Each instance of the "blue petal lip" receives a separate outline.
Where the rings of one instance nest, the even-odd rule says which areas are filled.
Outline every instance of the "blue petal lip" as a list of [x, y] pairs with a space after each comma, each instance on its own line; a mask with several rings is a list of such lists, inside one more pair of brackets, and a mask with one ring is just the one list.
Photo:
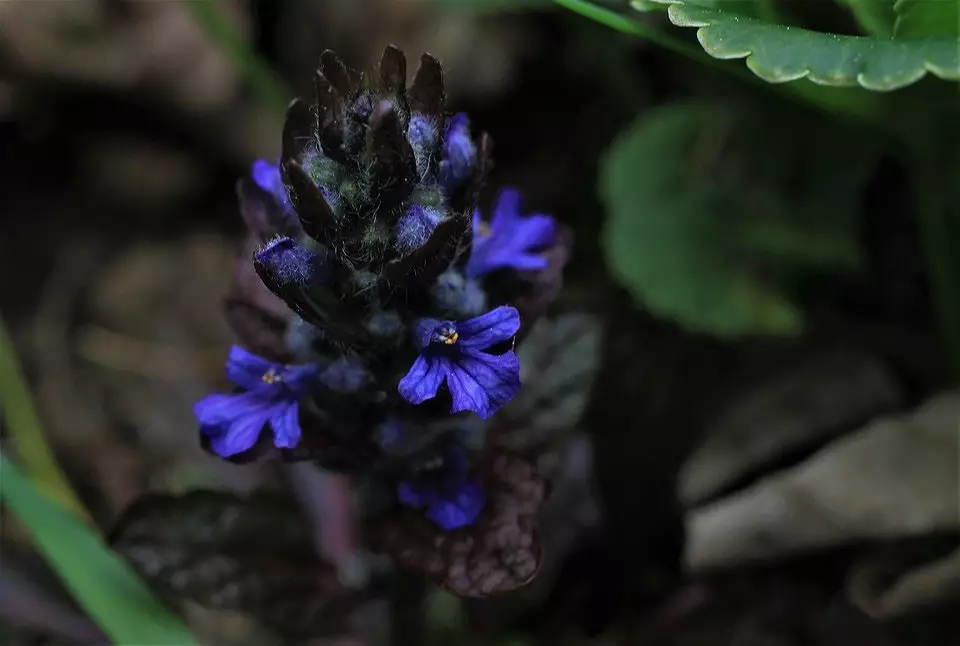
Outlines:
[[522, 215], [520, 211], [520, 193], [514, 189], [505, 189], [500, 194], [494, 207], [493, 216], [488, 225], [483, 223], [478, 209], [474, 212], [473, 219], [474, 236], [472, 249], [465, 271], [468, 276], [476, 278], [500, 269], [511, 268], [520, 271], [540, 270], [547, 267], [548, 261], [538, 252], [556, 243], [557, 237], [556, 221], [551, 217], [543, 214]]
[[457, 447], [451, 447], [445, 455], [441, 473], [434, 474], [432, 478], [419, 483], [407, 481], [401, 482], [397, 488], [397, 497], [401, 504], [416, 509], [426, 509], [425, 516], [444, 531], [452, 531], [472, 524], [480, 517], [485, 505], [485, 494], [477, 481], [469, 478], [469, 465], [466, 455]]
[[[519, 312], [514, 308], [503, 306], [462, 323], [432, 319], [420, 319], [414, 333], [421, 354], [398, 384], [398, 392], [411, 403], [419, 404], [436, 396], [441, 386], [445, 381], [452, 398], [451, 414], [469, 410], [474, 412], [483, 419], [487, 419], [515, 397], [520, 387], [519, 360], [512, 350], [500, 355], [489, 354], [482, 350], [514, 337], [520, 326]], [[456, 340], [449, 344], [433, 343], [440, 332], [449, 329], [456, 331]]]
[[234, 394], [212, 394], [196, 403], [193, 408], [203, 434], [209, 438], [211, 450], [224, 459], [246, 451], [254, 446], [267, 424], [272, 428], [275, 446], [279, 448], [294, 448], [302, 437], [299, 422], [299, 401], [318, 374], [317, 366], [311, 364], [288, 366], [269, 361], [235, 345], [230, 352], [226, 367], [227, 377], [244, 391]]

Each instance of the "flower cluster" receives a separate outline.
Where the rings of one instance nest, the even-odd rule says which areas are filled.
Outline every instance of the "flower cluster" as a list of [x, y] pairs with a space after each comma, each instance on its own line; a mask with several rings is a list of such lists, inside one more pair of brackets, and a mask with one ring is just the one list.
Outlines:
[[395, 506], [428, 521], [440, 532], [466, 531], [483, 517], [487, 497], [482, 470], [485, 446], [468, 446], [456, 439], [460, 421], [487, 420], [516, 396], [521, 386], [515, 343], [555, 293], [556, 279], [567, 254], [555, 252], [568, 241], [551, 216], [521, 214], [519, 192], [502, 190], [487, 220], [478, 207], [479, 191], [490, 165], [491, 140], [486, 134], [473, 138], [467, 116], [445, 114], [442, 70], [434, 57], [424, 55], [409, 89], [403, 52], [388, 46], [373, 78], [351, 71], [331, 51], [322, 54], [316, 78], [317, 107], [295, 100], [288, 109], [279, 160], [259, 160], [238, 187], [242, 213], [250, 229], [249, 255], [241, 259], [226, 313], [241, 343], [231, 350], [225, 370], [236, 391], [208, 396], [194, 406], [205, 448], [222, 458], [243, 461], [272, 457], [316, 460], [320, 465], [387, 484]]

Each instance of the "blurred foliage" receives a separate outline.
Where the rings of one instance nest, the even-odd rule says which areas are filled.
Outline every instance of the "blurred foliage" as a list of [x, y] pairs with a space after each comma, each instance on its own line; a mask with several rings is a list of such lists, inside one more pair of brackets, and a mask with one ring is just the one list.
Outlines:
[[[766, 114], [747, 106], [721, 105], [672, 105], [646, 115], [614, 143], [601, 169], [601, 192], [609, 211], [603, 240], [612, 271], [645, 306], [697, 330], [722, 335], [753, 333], [797, 333], [801, 328], [802, 312], [783, 289], [802, 270], [847, 270], [857, 266], [859, 253], [854, 230], [860, 208], [858, 196], [877, 156], [867, 139], [840, 127], [791, 118], [789, 113]], [[837, 143], [836, 154], [821, 160], [821, 138]], [[768, 143], [774, 139], [793, 154], [770, 156]]]
[[[749, 0], [734, 3], [709, 0], [645, 0], [612, 8], [580, 0], [556, 0], [561, 4], [615, 29], [643, 37], [653, 28], [642, 14], [667, 4], [669, 21], [679, 27], [698, 27], [697, 39], [707, 53], [717, 59], [746, 58], [747, 67], [771, 86], [806, 78], [815, 83], [791, 95], [819, 110], [819, 120], [803, 128], [786, 118], [771, 129], [757, 128], [757, 141], [765, 142], [752, 152], [774, 169], [783, 157], [770, 150], [771, 141], [781, 150], [801, 151], [794, 160], [802, 169], [771, 192], [792, 205], [786, 208], [752, 195], [753, 178], [746, 177], [741, 187], [729, 186], [726, 201], [741, 203], [725, 209], [717, 205], [718, 198], [690, 188], [684, 176], [697, 176], [696, 163], [682, 153], [701, 126], [684, 105], [664, 106], [653, 116], [645, 114], [616, 144], [603, 169], [602, 184], [610, 214], [604, 238], [608, 265], [644, 306], [691, 329], [722, 335], [798, 332], [802, 305], [791, 302], [784, 292], [798, 274], [755, 270], [750, 255], [759, 252], [794, 265], [800, 250], [805, 268], [821, 271], [850, 264], [857, 230], [864, 223], [859, 214], [865, 180], [870, 177], [877, 154], [848, 157], [854, 130], [864, 128], [852, 150], [863, 146], [867, 136], [884, 145], [880, 152], [899, 159], [916, 185], [915, 198], [936, 309], [954, 373], [960, 376], [960, 281], [948, 247], [960, 242], [947, 223], [950, 199], [957, 194], [956, 184], [948, 181], [941, 169], [958, 167], [957, 148], [947, 106], [957, 96], [951, 87], [925, 85], [901, 99], [865, 94], [860, 88], [887, 92], [914, 84], [929, 72], [945, 80], [960, 80], [960, 23], [956, 18], [959, 1], [899, 0], [893, 7], [896, 17], [892, 39], [877, 35], [889, 30], [891, 16], [869, 1], [843, 3], [862, 22], [863, 37], [807, 30], [772, 18], [783, 15], [784, 5]], [[804, 186], [827, 197], [807, 204], [781, 192], [786, 185]], [[741, 226], [720, 214], [731, 209], [756, 224]], [[722, 112], [709, 118], [711, 127], [723, 122]], [[733, 156], [736, 164], [752, 158], [748, 152]], [[741, 267], [738, 278], [730, 280], [730, 265]], [[840, 93], [824, 86], [854, 87]], [[833, 232], [824, 246], [824, 225]], [[850, 179], [834, 184], [839, 172]]]
[[3, 477], [2, 500], [28, 528], [39, 548], [51, 563], [61, 579], [77, 601], [116, 644], [174, 644], [188, 646], [198, 643], [179, 619], [155, 599], [150, 591], [124, 561], [110, 551], [92, 529], [43, 496], [7, 457], [0, 453], [0, 471]]

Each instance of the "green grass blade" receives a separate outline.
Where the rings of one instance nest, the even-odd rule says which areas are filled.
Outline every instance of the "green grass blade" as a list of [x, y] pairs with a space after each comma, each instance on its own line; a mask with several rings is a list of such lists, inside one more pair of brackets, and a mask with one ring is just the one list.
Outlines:
[[41, 423], [20, 365], [17, 359], [12, 340], [1, 318], [0, 321], [0, 420], [5, 423], [20, 460], [27, 472], [47, 494], [61, 506], [84, 520], [90, 519], [83, 505], [79, 500], [58, 465], [51, 449], [45, 441]]
[[90, 527], [67, 512], [40, 492], [12, 461], [0, 452], [0, 498], [29, 530], [36, 544], [78, 603], [116, 645], [200, 646], [198, 642], [183, 623], [151, 594], [147, 587], [124, 561], [112, 551]]

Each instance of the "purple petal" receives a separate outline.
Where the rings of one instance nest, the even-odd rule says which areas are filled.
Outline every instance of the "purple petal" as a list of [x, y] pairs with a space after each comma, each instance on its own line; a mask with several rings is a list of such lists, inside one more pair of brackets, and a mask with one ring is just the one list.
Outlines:
[[399, 483], [397, 492], [398, 498], [401, 503], [415, 509], [422, 508], [435, 502], [435, 493], [429, 489], [417, 487], [413, 484], [407, 481]]
[[286, 387], [298, 394], [303, 394], [309, 385], [317, 378], [319, 371], [319, 367], [314, 364], [307, 364], [305, 365], [294, 365], [285, 368], [283, 374], [284, 383]]
[[262, 388], [261, 390], [234, 395], [218, 394], [209, 395], [194, 405], [194, 412], [201, 426], [219, 426], [230, 423], [237, 418], [260, 414], [263, 410], [268, 410], [275, 404]]
[[211, 437], [211, 447], [218, 456], [225, 458], [247, 451], [255, 445], [272, 411], [269, 409], [261, 410], [254, 414], [239, 417], [221, 429], [220, 433]]
[[483, 221], [481, 212], [479, 208], [475, 208], [472, 217], [472, 228], [474, 233], [474, 237], [476, 237], [481, 227]]
[[520, 326], [519, 311], [509, 306], [500, 306], [480, 316], [471, 319], [456, 326], [459, 334], [459, 347], [467, 349], [485, 349], [497, 343], [508, 340], [516, 334]]
[[418, 350], [422, 350], [431, 344], [434, 334], [438, 328], [446, 324], [450, 324], [450, 322], [431, 318], [422, 318], [417, 321], [414, 333], [414, 339]]
[[439, 501], [431, 505], [426, 515], [432, 521], [441, 528], [447, 531], [451, 531], [472, 524], [480, 514], [483, 509], [485, 501], [483, 491], [476, 483], [468, 482], [463, 484], [456, 496], [451, 499]]
[[231, 382], [238, 386], [247, 390], [252, 390], [263, 385], [262, 377], [272, 368], [280, 368], [281, 366], [256, 355], [235, 344], [231, 349], [226, 364], [226, 373]]
[[447, 376], [447, 383], [453, 402], [451, 414], [471, 409], [482, 419], [487, 419], [515, 397], [520, 387], [519, 358], [511, 350], [499, 356], [468, 350], [462, 352]]
[[518, 249], [527, 250], [541, 248], [553, 244], [556, 239], [556, 222], [550, 215], [536, 214], [525, 217], [522, 221], [517, 223], [511, 236], [511, 244]]
[[471, 172], [476, 156], [476, 148], [470, 136], [469, 124], [465, 113], [458, 113], [451, 118], [447, 125], [443, 144], [444, 158], [441, 164], [440, 182], [448, 189], [454, 188], [456, 184], [464, 180]]
[[508, 188], [501, 191], [497, 198], [493, 208], [493, 215], [491, 219], [491, 230], [497, 231], [510, 226], [512, 222], [520, 218], [521, 193], [517, 190]]
[[419, 404], [436, 396], [438, 390], [441, 384], [450, 371], [449, 360], [444, 357], [433, 357], [427, 358], [419, 356], [409, 371], [400, 381], [398, 385], [398, 391], [406, 400], [413, 404]]
[[299, 423], [299, 405], [296, 401], [282, 406], [278, 406], [271, 416], [269, 421], [274, 433], [274, 445], [279, 448], [295, 448], [299, 442], [301, 435], [301, 429]]
[[255, 162], [252, 167], [252, 175], [255, 182], [264, 190], [272, 194], [276, 199], [282, 203], [286, 201], [286, 191], [283, 185], [278, 164], [274, 164], [265, 160], [261, 159]]
[[511, 256], [509, 262], [493, 265], [488, 265], [489, 270], [497, 268], [509, 267], [519, 271], [542, 270], [548, 266], [548, 260], [543, 256], [530, 253], [520, 253]]

